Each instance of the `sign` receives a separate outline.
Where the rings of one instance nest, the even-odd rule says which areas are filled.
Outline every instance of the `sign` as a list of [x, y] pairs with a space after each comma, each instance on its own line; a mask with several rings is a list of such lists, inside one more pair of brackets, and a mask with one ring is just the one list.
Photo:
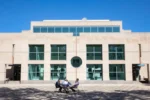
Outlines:
[[80, 66], [82, 63], [82, 59], [80, 57], [76, 56], [72, 58], [71, 61], [72, 66], [76, 68], [80, 67]]

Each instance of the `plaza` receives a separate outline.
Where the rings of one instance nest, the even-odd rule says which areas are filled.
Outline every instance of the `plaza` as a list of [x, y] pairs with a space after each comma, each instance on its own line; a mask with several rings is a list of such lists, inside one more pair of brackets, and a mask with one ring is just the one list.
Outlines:
[[93, 85], [81, 84], [79, 87], [79, 91], [74, 93], [74, 92], [65, 93], [61, 93], [57, 92], [53, 84], [42, 85], [38, 84], [30, 84], [26, 85], [22, 84], [18, 85], [14, 84], [8, 84], [6, 85], [0, 85], [0, 100], [85, 100], [83, 99], [88, 100], [150, 100], [150, 87], [149, 85], [137, 84], [126, 84], [128, 85], [122, 84], [98, 84]]

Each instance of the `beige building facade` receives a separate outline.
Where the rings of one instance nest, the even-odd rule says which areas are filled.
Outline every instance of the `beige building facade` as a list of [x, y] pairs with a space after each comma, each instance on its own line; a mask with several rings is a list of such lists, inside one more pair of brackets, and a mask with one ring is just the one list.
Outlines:
[[126, 82], [150, 80], [150, 70], [149, 66], [150, 62], [150, 34], [142, 32], [133, 32], [130, 30], [124, 30], [122, 25], [122, 21], [100, 20], [91, 20], [84, 19], [80, 20], [53, 20], [35, 21], [31, 22], [30, 30], [24, 31], [20, 33], [0, 33], [0, 68], [1, 66], [0, 75], [0, 82], [3, 83], [7, 80], [14, 81], [19, 81], [22, 83], [42, 82], [43, 83], [56, 81], [58, 79], [66, 79], [73, 81], [77, 78], [79, 78], [81, 82], [94, 82], [115, 81]]

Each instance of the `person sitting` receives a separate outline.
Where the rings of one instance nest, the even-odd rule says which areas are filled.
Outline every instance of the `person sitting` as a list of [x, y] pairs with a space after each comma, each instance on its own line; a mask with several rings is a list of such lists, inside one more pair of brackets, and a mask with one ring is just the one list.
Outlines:
[[66, 91], [64, 92], [68, 93], [68, 88], [70, 85], [70, 81], [69, 83], [67, 79], [66, 79], [62, 82], [61, 87]]
[[58, 88], [59, 88], [60, 93], [62, 89], [60, 79], [57, 79], [59, 80], [55, 83], [55, 87]]
[[75, 92], [74, 88], [77, 88], [79, 84], [79, 79], [77, 78], [74, 85], [73, 85], [69, 88], [74, 92]]

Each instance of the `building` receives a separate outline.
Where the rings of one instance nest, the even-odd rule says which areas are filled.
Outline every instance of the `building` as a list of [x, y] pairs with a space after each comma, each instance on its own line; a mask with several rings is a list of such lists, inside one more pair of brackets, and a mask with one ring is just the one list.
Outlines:
[[130, 82], [135, 81], [150, 80], [150, 70], [149, 66], [150, 62], [150, 34], [142, 32], [133, 32], [130, 30], [124, 30], [122, 26], [122, 21], [98, 20], [88, 20], [85, 18], [81, 20], [53, 20], [35, 21], [31, 22], [31, 26], [30, 30], [24, 31], [20, 33], [0, 33], [0, 68], [1, 66], [0, 75], [0, 81], [2, 84], [6, 80], [17, 80], [23, 83], [42, 82], [52, 82], [58, 78], [72, 80], [79, 78], [82, 83], [82, 81], [93, 82], [98, 82], [111, 81]]

